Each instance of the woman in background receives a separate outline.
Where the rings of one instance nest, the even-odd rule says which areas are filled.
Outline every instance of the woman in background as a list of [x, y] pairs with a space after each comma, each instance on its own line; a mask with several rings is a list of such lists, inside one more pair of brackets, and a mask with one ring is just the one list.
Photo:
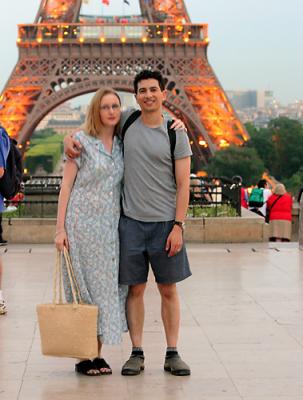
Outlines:
[[292, 200], [291, 196], [287, 193], [284, 184], [277, 184], [274, 189], [272, 194], [267, 201], [267, 206], [269, 214], [270, 236], [270, 241], [276, 241], [289, 242], [291, 237], [291, 231], [292, 209]]

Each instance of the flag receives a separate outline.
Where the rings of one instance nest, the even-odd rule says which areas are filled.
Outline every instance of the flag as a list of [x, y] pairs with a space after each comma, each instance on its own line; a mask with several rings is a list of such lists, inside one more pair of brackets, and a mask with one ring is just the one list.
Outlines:
[[128, 0], [124, 0], [122, 1], [128, 5], [130, 5], [129, 1]]
[[102, 4], [109, 5], [109, 0], [102, 0]]

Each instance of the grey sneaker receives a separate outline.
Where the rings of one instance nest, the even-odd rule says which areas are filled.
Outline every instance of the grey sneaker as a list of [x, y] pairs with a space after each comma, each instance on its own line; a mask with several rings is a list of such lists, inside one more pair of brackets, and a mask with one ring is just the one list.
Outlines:
[[0, 303], [0, 315], [3, 315], [7, 313], [7, 308], [6, 304], [4, 300], [1, 300]]
[[179, 355], [180, 354], [175, 354], [171, 356], [166, 356], [164, 366], [164, 370], [171, 373], [172, 375], [181, 376], [187, 376], [191, 374], [190, 367], [183, 361]]
[[122, 375], [129, 376], [139, 375], [144, 369], [144, 355], [134, 355], [132, 354], [128, 360], [125, 363], [122, 368], [121, 373]]

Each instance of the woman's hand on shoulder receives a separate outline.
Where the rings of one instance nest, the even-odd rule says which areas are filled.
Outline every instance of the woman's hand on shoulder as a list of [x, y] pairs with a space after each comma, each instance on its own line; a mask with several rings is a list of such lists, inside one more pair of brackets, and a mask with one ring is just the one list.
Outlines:
[[171, 128], [176, 130], [181, 129], [186, 131], [187, 133], [187, 129], [183, 121], [179, 119], [173, 119], [173, 124], [172, 122]]

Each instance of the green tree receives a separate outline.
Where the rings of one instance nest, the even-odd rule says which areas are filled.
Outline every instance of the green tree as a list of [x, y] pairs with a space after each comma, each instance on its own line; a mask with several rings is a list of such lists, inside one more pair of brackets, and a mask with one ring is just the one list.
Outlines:
[[299, 191], [303, 186], [303, 165], [299, 170], [288, 179], [285, 179], [283, 182], [287, 188], [288, 191], [297, 199], [297, 198]]
[[267, 128], [257, 128], [252, 124], [250, 123], [245, 125], [250, 136], [250, 140], [247, 144], [247, 146], [256, 150], [260, 158], [263, 162], [267, 170], [271, 171], [272, 167], [276, 162], [276, 158], [277, 156], [272, 138], [272, 132]]
[[251, 138], [248, 143], [248, 147], [255, 148], [269, 173], [277, 179], [281, 181], [288, 179], [298, 171], [302, 165], [303, 143], [303, 125], [298, 121], [283, 117], [271, 120], [267, 128], [258, 129], [251, 124], [247, 124], [246, 126]]
[[231, 146], [226, 149], [216, 152], [207, 169], [209, 175], [216, 176], [224, 176], [230, 178], [235, 175], [240, 175], [243, 179], [243, 184], [248, 185], [255, 184], [261, 178], [264, 171], [264, 164], [258, 155], [257, 151], [253, 148]]
[[46, 138], [53, 135], [56, 135], [57, 132], [52, 128], [45, 128], [43, 129], [42, 129], [34, 131], [32, 138], [34, 139], [39, 138]]
[[303, 155], [303, 125], [298, 121], [283, 117], [270, 121], [268, 128], [271, 133], [272, 140], [276, 156], [273, 158], [273, 162], [271, 166], [271, 172], [277, 179], [282, 180], [286, 178], [289, 178], [297, 172], [302, 165]]

